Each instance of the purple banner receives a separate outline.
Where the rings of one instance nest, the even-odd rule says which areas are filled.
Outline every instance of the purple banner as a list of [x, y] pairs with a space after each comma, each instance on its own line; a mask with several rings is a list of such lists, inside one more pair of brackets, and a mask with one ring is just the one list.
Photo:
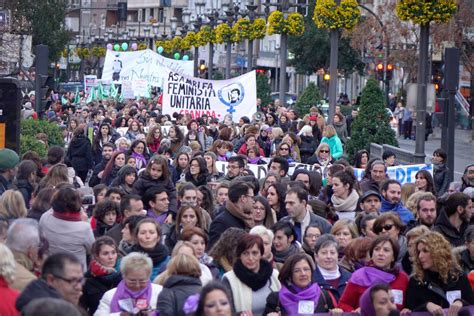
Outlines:
[[[411, 313], [403, 314], [403, 316], [433, 316], [428, 312], [413, 312]], [[469, 310], [470, 314], [470, 315], [474, 315], [474, 305], [472, 306], [468, 306], [463, 308], [462, 310], [466, 310], [465, 309]], [[359, 316], [360, 314], [349, 312], [351, 313], [344, 313], [341, 315], [346, 316]], [[312, 315], [319, 316], [331, 316], [331, 314], [329, 313], [317, 313]], [[447, 315], [447, 313], [448, 309], [444, 309], [444, 314]]]

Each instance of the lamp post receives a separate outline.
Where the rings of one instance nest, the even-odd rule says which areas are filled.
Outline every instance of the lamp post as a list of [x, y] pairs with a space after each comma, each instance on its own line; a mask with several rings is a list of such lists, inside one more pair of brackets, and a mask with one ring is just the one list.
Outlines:
[[150, 46], [151, 42], [150, 34], [151, 30], [150, 27], [144, 27], [143, 32], [144, 30], [144, 37], [147, 42], [148, 48], [153, 48]]
[[[257, 15], [256, 10], [259, 7], [253, 3], [253, 0], [246, 5], [247, 10], [247, 14], [246, 14], [249, 18], [250, 22], [253, 23]], [[248, 44], [247, 71], [251, 71], [253, 68], [253, 40], [248, 39]]]
[[[232, 2], [230, 6], [226, 5], [222, 5], [224, 12], [226, 15], [226, 21], [229, 26], [231, 28], [234, 21], [238, 16], [239, 14], [239, 7], [234, 5]], [[229, 41], [226, 44], [226, 63], [225, 78], [230, 80], [231, 76], [231, 65], [232, 43], [233, 42]]]
[[176, 36], [177, 24], [177, 18], [173, 16], [170, 20], [171, 24], [171, 38], [174, 38], [175, 34]]
[[[213, 72], [213, 68], [214, 48], [214, 44], [210, 42], [209, 45], [209, 56], [208, 79], [212, 80]], [[208, 20], [209, 18], [209, 26], [210, 26], [212, 30], [215, 26], [219, 18], [219, 13], [216, 9], [215, 11], [210, 11], [207, 15]]]

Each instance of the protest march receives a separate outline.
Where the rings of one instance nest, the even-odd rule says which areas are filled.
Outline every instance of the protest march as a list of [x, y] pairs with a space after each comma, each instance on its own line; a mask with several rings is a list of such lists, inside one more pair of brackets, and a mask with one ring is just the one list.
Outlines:
[[[21, 121], [37, 134], [19, 153], [7, 148], [0, 149], [0, 301], [0, 315], [255, 315], [360, 315], [375, 316], [402, 315], [472, 315], [474, 302], [474, 204], [474, 164], [466, 165], [460, 181], [449, 182], [447, 160], [452, 159], [442, 147], [433, 151], [425, 163], [412, 164], [399, 160], [396, 151], [384, 150], [379, 156], [370, 151], [370, 143], [358, 146], [356, 136], [367, 132], [362, 118], [373, 101], [369, 91], [380, 91], [377, 83], [368, 82], [359, 101], [352, 103], [345, 114], [338, 104], [331, 118], [316, 103], [303, 112], [278, 99], [264, 104], [258, 94], [255, 70], [224, 81], [193, 77], [193, 61], [169, 59], [148, 49], [136, 51], [107, 51], [101, 78], [89, 74], [75, 91], [51, 91], [44, 114], [33, 111], [34, 94], [24, 95]], [[367, 134], [387, 133], [395, 139], [404, 135], [390, 128], [390, 119], [383, 103], [377, 113], [380, 128]]]

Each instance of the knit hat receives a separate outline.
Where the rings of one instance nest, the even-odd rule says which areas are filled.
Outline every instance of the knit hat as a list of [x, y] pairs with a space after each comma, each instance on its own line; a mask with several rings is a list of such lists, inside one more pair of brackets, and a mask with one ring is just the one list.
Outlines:
[[20, 160], [18, 154], [14, 151], [10, 149], [6, 148], [0, 150], [0, 170], [10, 169], [15, 167], [19, 162]]

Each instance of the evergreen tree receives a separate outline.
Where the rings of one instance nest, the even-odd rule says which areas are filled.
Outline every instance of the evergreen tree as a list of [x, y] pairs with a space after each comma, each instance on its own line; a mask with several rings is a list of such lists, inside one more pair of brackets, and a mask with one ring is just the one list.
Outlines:
[[261, 105], [265, 106], [271, 103], [272, 103], [271, 94], [271, 90], [270, 85], [269, 85], [267, 76], [266, 76], [262, 74], [257, 74], [256, 76], [257, 94], [257, 98], [260, 98], [262, 101]]
[[346, 151], [349, 158], [352, 159], [355, 153], [363, 148], [369, 151], [370, 143], [386, 144], [398, 146], [398, 142], [396, 138], [394, 130], [391, 129], [389, 122], [389, 116], [385, 107], [383, 93], [374, 79], [370, 79], [362, 92], [359, 110], [359, 114], [354, 120], [352, 124], [352, 135], [347, 144]]
[[321, 98], [319, 90], [317, 87], [314, 82], [310, 82], [304, 91], [298, 99], [295, 106], [296, 110], [297, 110], [300, 117], [304, 116], [305, 114], [309, 113], [309, 109], [313, 106], [317, 106], [318, 102]]

